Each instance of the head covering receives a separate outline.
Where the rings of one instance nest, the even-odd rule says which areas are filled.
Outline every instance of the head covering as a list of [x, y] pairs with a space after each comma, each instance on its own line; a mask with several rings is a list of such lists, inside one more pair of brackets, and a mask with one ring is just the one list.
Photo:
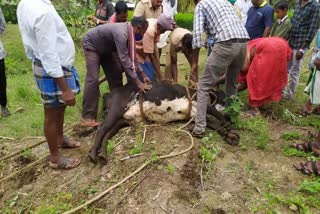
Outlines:
[[166, 30], [173, 30], [174, 22], [172, 18], [168, 16], [163, 13], [162, 13], [158, 19], [157, 23]]

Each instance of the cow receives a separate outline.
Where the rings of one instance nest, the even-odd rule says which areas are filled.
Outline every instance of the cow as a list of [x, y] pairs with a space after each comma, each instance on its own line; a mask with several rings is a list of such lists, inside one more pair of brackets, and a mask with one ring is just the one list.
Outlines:
[[[145, 93], [139, 93], [137, 87], [133, 84], [129, 82], [125, 86], [114, 89], [112, 92], [104, 94], [103, 99], [104, 121], [98, 129], [94, 144], [89, 151], [89, 157], [91, 161], [96, 163], [100, 157], [105, 163], [107, 160], [106, 148], [107, 144], [102, 142], [110, 139], [122, 128], [131, 124], [145, 120], [154, 123], [167, 123], [175, 121], [187, 120], [196, 115], [196, 90], [187, 88], [181, 85], [164, 81], [152, 82], [152, 88]], [[239, 136], [234, 130], [232, 126], [224, 116], [213, 106], [208, 104], [208, 108], [207, 113], [218, 120], [213, 121], [207, 116], [207, 126], [218, 131], [222, 135], [225, 137], [226, 142], [232, 145], [237, 145], [239, 142]], [[224, 98], [216, 93], [210, 93], [211, 101], [214, 102], [222, 103]]]

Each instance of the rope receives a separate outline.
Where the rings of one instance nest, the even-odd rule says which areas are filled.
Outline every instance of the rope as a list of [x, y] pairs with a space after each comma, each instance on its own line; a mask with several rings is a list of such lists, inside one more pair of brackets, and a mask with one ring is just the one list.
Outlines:
[[[110, 187], [106, 190], [101, 193], [95, 197], [89, 200], [83, 204], [73, 209], [63, 213], [64, 214], [71, 214], [76, 212], [98, 200], [104, 196], [112, 190], [118, 187], [134, 176], [141, 171], [151, 163], [153, 162], [150, 160], [149, 160], [143, 164], [133, 172], [129, 175], [116, 184]], [[169, 158], [173, 157], [178, 156], [185, 153], [189, 151], [193, 148], [194, 144], [194, 142], [193, 138], [189, 132], [182, 130], [176, 129], [176, 131], [185, 133], [190, 137], [191, 141], [190, 146], [186, 149], [182, 151], [175, 153], [162, 156], [159, 157], [160, 160]]]

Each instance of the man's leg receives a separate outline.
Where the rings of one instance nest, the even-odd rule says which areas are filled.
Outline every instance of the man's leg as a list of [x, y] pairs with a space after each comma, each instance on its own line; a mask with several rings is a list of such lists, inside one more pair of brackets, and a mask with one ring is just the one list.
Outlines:
[[100, 58], [98, 54], [95, 52], [84, 48], [85, 55], [86, 61], [86, 70], [87, 70], [83, 97], [82, 108], [82, 115], [83, 119], [96, 120], [98, 109], [99, 95], [100, 97], [99, 82], [100, 62]]
[[5, 107], [7, 103], [6, 90], [6, 83], [5, 68], [5, 64], [4, 59], [1, 59], [0, 62], [0, 105]]
[[[234, 52], [236, 55], [233, 62], [232, 62], [227, 71], [226, 76], [226, 97], [228, 98], [237, 93], [237, 79], [240, 71], [243, 67], [245, 62], [246, 56], [247, 47], [247, 43], [234, 43], [233, 46]], [[226, 102], [226, 106], [228, 106], [231, 104], [231, 100], [227, 98]]]
[[116, 88], [121, 87], [123, 86], [122, 65], [121, 67], [120, 59], [119, 59], [117, 54], [113, 52], [112, 56], [104, 57], [101, 63], [103, 69], [107, 79], [110, 91], [111, 91]]
[[214, 47], [212, 52], [208, 58], [206, 64], [203, 74], [199, 81], [197, 96], [197, 112], [195, 120], [195, 126], [193, 130], [193, 134], [200, 134], [204, 132], [206, 127], [206, 118], [207, 112], [208, 96], [209, 90], [215, 86], [218, 80], [226, 71], [230, 64], [234, 58], [232, 51], [233, 51], [232, 46], [221, 45], [217, 43]]
[[50, 107], [46, 106], [44, 108], [45, 115], [44, 124], [44, 128], [45, 136], [47, 140], [50, 152], [50, 162], [58, 167], [65, 168], [73, 168], [80, 164], [80, 160], [76, 159], [66, 158], [61, 158], [59, 154], [59, 149], [58, 147], [59, 141], [63, 140], [63, 132], [61, 135], [61, 130], [63, 130], [63, 125], [61, 128], [61, 121], [63, 121], [63, 117], [65, 109], [65, 106], [54, 107]]
[[303, 59], [298, 60], [296, 59], [296, 55], [298, 51], [298, 49], [294, 49], [293, 51], [292, 58], [290, 65], [291, 65], [288, 71], [289, 76], [288, 91], [287, 91], [289, 100], [290, 99], [293, 98], [294, 94], [296, 90], [297, 85], [299, 81], [300, 76], [300, 72], [302, 64], [304, 58], [304, 54], [302, 58]]

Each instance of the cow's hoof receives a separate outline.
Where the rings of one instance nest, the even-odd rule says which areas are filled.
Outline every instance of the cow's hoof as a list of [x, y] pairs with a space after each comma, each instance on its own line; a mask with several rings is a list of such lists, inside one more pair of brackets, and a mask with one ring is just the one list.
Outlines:
[[106, 153], [102, 151], [103, 152], [99, 152], [98, 155], [99, 158], [102, 164], [107, 164], [108, 160], [107, 155]]
[[89, 157], [91, 162], [96, 163], [98, 162], [98, 159], [96, 151], [93, 149], [92, 148], [89, 152], [88, 157]]
[[234, 130], [230, 130], [230, 131], [226, 133], [225, 138], [224, 138], [226, 142], [230, 145], [235, 146], [239, 144], [240, 138], [239, 134]]

